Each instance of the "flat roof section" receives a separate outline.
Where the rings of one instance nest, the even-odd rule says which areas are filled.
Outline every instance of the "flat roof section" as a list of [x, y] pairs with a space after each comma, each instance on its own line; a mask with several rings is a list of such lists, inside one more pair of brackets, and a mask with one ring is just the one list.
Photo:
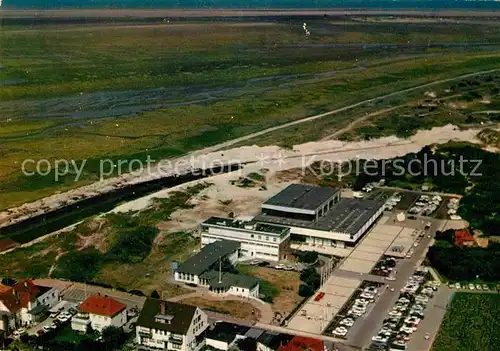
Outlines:
[[218, 217], [211, 217], [200, 224], [203, 226], [218, 226], [228, 228], [232, 228], [245, 230], [249, 230], [257, 232], [261, 232], [267, 234], [281, 235], [286, 233], [290, 230], [286, 227], [265, 223], [258, 223], [254, 221], [246, 221], [235, 219], [226, 218]]
[[350, 234], [355, 235], [384, 205], [384, 201], [343, 198], [338, 202], [323, 216], [316, 220], [309, 221], [261, 214], [254, 218], [256, 221], [265, 222], [298, 227]]
[[285, 207], [307, 210], [316, 210], [324, 203], [340, 191], [340, 189], [325, 187], [320, 187], [307, 184], [291, 184], [280, 192], [263, 203], [263, 205], [267, 205]]

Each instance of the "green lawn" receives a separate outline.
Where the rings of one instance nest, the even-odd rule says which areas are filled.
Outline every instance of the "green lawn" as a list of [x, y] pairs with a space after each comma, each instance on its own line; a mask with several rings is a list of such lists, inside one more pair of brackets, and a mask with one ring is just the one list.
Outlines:
[[498, 317], [500, 314], [500, 295], [496, 294], [466, 293], [456, 293], [450, 307], [445, 316], [440, 330], [432, 348], [433, 351], [470, 351], [474, 350], [489, 351], [498, 351], [500, 343], [500, 320]]

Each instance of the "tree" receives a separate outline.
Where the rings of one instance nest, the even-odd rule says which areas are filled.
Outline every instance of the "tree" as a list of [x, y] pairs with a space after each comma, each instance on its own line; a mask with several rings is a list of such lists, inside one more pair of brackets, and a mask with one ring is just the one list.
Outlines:
[[298, 251], [295, 253], [298, 258], [300, 262], [305, 263], [314, 263], [318, 258], [318, 253], [313, 251], [309, 251], [301, 252], [303, 251]]
[[102, 334], [102, 341], [106, 350], [113, 350], [119, 348], [124, 341], [125, 341], [127, 337], [125, 333], [121, 327], [110, 326], [103, 329]]
[[151, 293], [151, 297], [156, 299], [160, 299], [160, 294], [155, 290]]
[[314, 290], [310, 285], [306, 284], [302, 284], [299, 286], [299, 290], [298, 292], [299, 296], [304, 297], [309, 297], [313, 295], [314, 294]]

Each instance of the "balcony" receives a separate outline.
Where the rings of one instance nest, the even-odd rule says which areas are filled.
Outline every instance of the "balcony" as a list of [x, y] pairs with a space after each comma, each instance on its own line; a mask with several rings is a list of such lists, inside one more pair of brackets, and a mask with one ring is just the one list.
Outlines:
[[88, 315], [78, 314], [74, 316], [73, 316], [71, 320], [72, 325], [73, 324], [88, 326], [91, 322]]
[[182, 335], [171, 335], [168, 340], [171, 343], [181, 345], [183, 344], [184, 340]]
[[138, 333], [141, 338], [148, 338], [148, 339], [152, 337], [152, 333], [150, 332], [143, 331], [139, 331]]

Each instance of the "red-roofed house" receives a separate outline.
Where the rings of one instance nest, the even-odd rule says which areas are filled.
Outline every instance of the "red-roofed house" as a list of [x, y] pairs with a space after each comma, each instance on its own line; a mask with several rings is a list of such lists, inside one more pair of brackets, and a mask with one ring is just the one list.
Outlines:
[[32, 280], [28, 279], [18, 283], [12, 287], [8, 286], [0, 286], [0, 330], [14, 329], [20, 326], [30, 326], [44, 318], [45, 313], [54, 303], [58, 301], [59, 295], [57, 289], [53, 288], [35, 285]]
[[44, 319], [47, 310], [57, 302], [59, 298], [59, 294], [58, 290], [54, 288], [35, 285], [31, 279], [27, 279], [20, 282], [13, 287], [19, 299], [21, 306], [20, 316], [21, 318], [21, 324], [24, 326], [29, 326]]
[[6, 288], [8, 289], [3, 288], [0, 292], [0, 330], [6, 331], [8, 335], [21, 324], [21, 319], [20, 314], [21, 306], [20, 301], [15, 291], [12, 287]]
[[277, 350], [282, 351], [325, 351], [326, 349], [324, 342], [321, 340], [313, 338], [299, 336], [295, 336], [287, 345], [282, 346]]
[[85, 333], [87, 332], [89, 326], [94, 330], [100, 332], [108, 326], [122, 327], [127, 321], [127, 312], [126, 305], [117, 301], [110, 297], [98, 295], [91, 295], [82, 302], [78, 308], [78, 313], [72, 319], [71, 324], [73, 330]]
[[455, 232], [454, 237], [454, 241], [456, 246], [475, 246], [476, 242], [473, 236], [466, 230], [460, 230]]

